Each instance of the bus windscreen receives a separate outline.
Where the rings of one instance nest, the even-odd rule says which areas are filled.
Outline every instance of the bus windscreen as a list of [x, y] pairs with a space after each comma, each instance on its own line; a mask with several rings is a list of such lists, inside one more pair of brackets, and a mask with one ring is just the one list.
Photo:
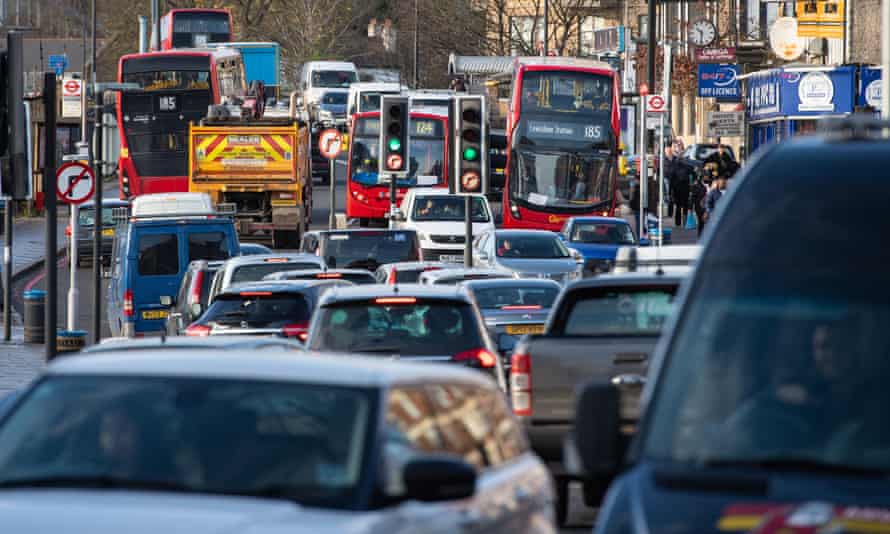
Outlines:
[[[409, 174], [407, 178], [396, 183], [401, 187], [442, 185], [444, 181], [444, 162], [445, 154], [444, 123], [438, 119], [413, 117], [411, 121], [409, 156]], [[376, 185], [380, 183], [378, 175], [379, 129], [379, 119], [366, 117], [356, 121], [354, 137], [352, 141], [352, 180], [363, 185]]]

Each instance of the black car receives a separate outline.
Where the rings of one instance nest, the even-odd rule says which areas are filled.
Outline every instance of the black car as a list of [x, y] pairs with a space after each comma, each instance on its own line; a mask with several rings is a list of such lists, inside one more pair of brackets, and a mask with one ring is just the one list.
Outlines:
[[488, 279], [467, 281], [461, 284], [470, 290], [483, 316], [486, 326], [502, 353], [508, 354], [522, 335], [542, 333], [552, 306], [562, 288], [556, 281], [541, 279], [509, 279]]
[[890, 438], [886, 412], [890, 401], [890, 328], [890, 281], [887, 248], [874, 240], [890, 232], [885, 206], [890, 194], [890, 140], [881, 135], [890, 125], [852, 117], [824, 135], [800, 136], [761, 150], [738, 175], [705, 230], [704, 249], [692, 277], [681, 292], [677, 310], [656, 349], [644, 393], [645, 407], [632, 443], [622, 438], [620, 387], [605, 381], [589, 384], [579, 395], [575, 421], [576, 447], [590, 483], [599, 485], [615, 477], [597, 517], [597, 532], [669, 532], [676, 534], [711, 532], [866, 532], [886, 528], [890, 488]]
[[312, 280], [308, 281], [283, 281], [255, 282], [233, 286], [216, 295], [206, 312], [200, 318], [185, 329], [185, 335], [200, 337], [215, 335], [278, 335], [305, 341], [311, 317], [321, 294], [332, 287], [352, 284], [346, 281], [332, 280]]
[[420, 243], [416, 232], [412, 230], [363, 230], [335, 230], [307, 232], [302, 239], [301, 252], [314, 254], [323, 259], [328, 268], [363, 269], [374, 272], [383, 264], [411, 261], [421, 261]]
[[325, 293], [321, 298], [310, 328], [307, 349], [318, 352], [370, 354], [406, 360], [452, 362], [478, 369], [490, 374], [505, 391], [506, 385], [503, 363], [493, 342], [485, 329], [484, 322], [472, 297], [465, 288], [428, 286], [413, 284], [392, 286], [380, 285], [335, 288]]
[[223, 261], [215, 261], [197, 260], [190, 263], [184, 275], [175, 301], [170, 303], [171, 308], [166, 321], [166, 333], [173, 336], [182, 334], [187, 326], [199, 318], [207, 308], [211, 286], [214, 277], [224, 263]]
[[[93, 250], [95, 217], [95, 202], [88, 202], [81, 205], [78, 209], [78, 220], [76, 240], [78, 255], [77, 262], [78, 266], [91, 263]], [[113, 209], [118, 208], [126, 208], [130, 205], [128, 201], [116, 199], [103, 199], [102, 206], [102, 233], [100, 253], [105, 261], [110, 257], [115, 236], [116, 226], [113, 216]], [[66, 235], [71, 238], [72, 229], [69, 224], [66, 230]]]

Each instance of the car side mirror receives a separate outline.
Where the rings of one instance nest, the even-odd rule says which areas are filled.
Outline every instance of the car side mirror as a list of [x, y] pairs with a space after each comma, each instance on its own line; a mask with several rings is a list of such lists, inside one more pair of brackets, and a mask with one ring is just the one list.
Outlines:
[[584, 262], [584, 258], [582, 254], [577, 249], [571, 248], [569, 250], [572, 257], [577, 263], [582, 263]]
[[174, 302], [174, 301], [173, 297], [165, 295], [160, 297], [160, 304], [165, 307], [169, 308], [173, 306]]
[[459, 459], [450, 457], [427, 457], [410, 460], [402, 469], [402, 477], [404, 485], [406, 499], [430, 502], [465, 499], [472, 496], [475, 492], [477, 475], [474, 467]]
[[574, 444], [584, 470], [587, 475], [597, 478], [610, 478], [615, 476], [620, 469], [629, 441], [627, 437], [622, 435], [620, 428], [620, 390], [612, 384], [597, 381], [588, 384], [582, 388], [576, 399], [576, 407], [574, 425]]

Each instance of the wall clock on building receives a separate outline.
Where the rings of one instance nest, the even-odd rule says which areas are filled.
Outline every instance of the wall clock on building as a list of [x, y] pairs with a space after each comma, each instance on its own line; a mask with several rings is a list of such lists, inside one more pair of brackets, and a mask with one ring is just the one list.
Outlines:
[[715, 42], [717, 35], [717, 30], [715, 25], [710, 20], [704, 19], [700, 19], [691, 23], [689, 27], [689, 39], [692, 44], [696, 46], [703, 47], [709, 46]]

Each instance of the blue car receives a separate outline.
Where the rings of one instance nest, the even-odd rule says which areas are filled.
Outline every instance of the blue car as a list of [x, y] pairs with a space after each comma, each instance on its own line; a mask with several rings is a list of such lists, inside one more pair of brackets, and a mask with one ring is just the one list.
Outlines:
[[[112, 335], [118, 337], [137, 337], [163, 333], [170, 306], [174, 304], [184, 274], [193, 260], [224, 260], [239, 253], [239, 244], [232, 218], [211, 215], [197, 216], [191, 214], [173, 217], [168, 213], [161, 215], [130, 217], [118, 224], [113, 245], [111, 275], [108, 290], [107, 316]], [[167, 304], [162, 303], [162, 297], [170, 300]]]
[[567, 220], [560, 234], [562, 238], [569, 247], [578, 251], [584, 257], [584, 276], [591, 276], [612, 271], [618, 249], [623, 246], [634, 246], [638, 244], [637, 238], [630, 224], [625, 219], [614, 217], [590, 216], [588, 217], [574, 217]]

